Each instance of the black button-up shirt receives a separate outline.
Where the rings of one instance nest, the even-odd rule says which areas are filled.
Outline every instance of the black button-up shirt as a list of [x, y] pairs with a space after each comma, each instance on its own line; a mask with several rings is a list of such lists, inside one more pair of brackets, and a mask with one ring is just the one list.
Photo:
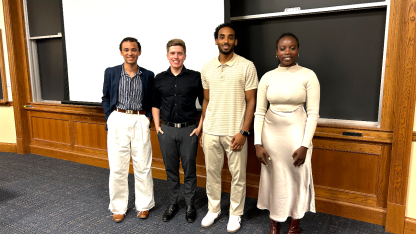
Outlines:
[[196, 97], [202, 106], [203, 96], [203, 91], [200, 73], [192, 70], [189, 70], [183, 67], [180, 73], [176, 77], [171, 71], [170, 66], [167, 71], [159, 73], [155, 78], [153, 97], [153, 107], [161, 109], [161, 119], [166, 122], [181, 123], [189, 122], [197, 120]]

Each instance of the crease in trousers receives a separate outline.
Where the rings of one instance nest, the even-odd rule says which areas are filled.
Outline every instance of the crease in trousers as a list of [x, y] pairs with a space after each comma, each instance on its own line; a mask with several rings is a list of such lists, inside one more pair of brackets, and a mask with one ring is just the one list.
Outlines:
[[129, 114], [113, 111], [110, 115], [107, 121], [108, 130], [107, 141], [109, 165], [110, 169], [109, 185], [110, 199], [109, 210], [114, 214], [125, 214], [127, 210], [129, 192], [128, 187], [128, 175], [129, 171], [130, 157], [132, 158], [135, 182], [135, 209], [138, 211], [144, 211], [153, 208], [155, 204], [154, 199], [152, 172], [151, 174], [152, 151], [150, 139], [150, 130], [149, 128], [150, 122], [145, 115]]

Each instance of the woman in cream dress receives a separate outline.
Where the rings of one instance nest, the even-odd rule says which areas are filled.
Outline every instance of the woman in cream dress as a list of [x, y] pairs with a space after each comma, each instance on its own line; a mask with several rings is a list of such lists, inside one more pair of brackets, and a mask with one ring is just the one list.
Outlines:
[[[316, 127], [319, 114], [319, 107], [320, 89], [319, 82], [314, 72], [297, 64], [296, 59], [299, 55], [299, 42], [296, 36], [291, 33], [283, 33], [276, 42], [276, 53], [280, 63], [279, 67], [266, 73], [261, 79], [258, 90], [254, 125], [256, 154], [258, 159], [262, 163], [259, 190], [258, 203], [258, 209], [266, 209], [270, 210], [271, 228], [270, 233], [280, 233], [280, 222], [284, 222], [288, 216], [292, 218], [288, 233], [299, 233], [299, 226], [300, 220], [307, 211], [315, 212], [315, 199], [311, 168], [312, 140]], [[304, 107], [306, 101], [306, 113]], [[270, 106], [267, 111], [269, 102]]]

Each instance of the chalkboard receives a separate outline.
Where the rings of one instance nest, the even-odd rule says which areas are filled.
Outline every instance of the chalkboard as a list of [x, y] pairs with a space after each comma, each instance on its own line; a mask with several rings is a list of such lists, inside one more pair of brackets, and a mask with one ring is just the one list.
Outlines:
[[51, 39], [44, 39], [37, 41], [39, 71], [41, 87], [42, 92], [41, 93], [43, 100], [56, 100], [60, 101], [65, 100], [66, 88], [63, 56], [63, 47], [61, 38], [53, 38]]
[[276, 40], [283, 32], [293, 32], [299, 39], [300, 43], [298, 64], [311, 69], [317, 74], [321, 87], [320, 118], [367, 121], [378, 122], [378, 117], [381, 79], [386, 15], [386, 8], [377, 9], [352, 11], [290, 17], [239, 21], [233, 22], [238, 28], [238, 44], [236, 48], [236, 53], [254, 62], [258, 72], [259, 77], [278, 66], [278, 61], [276, 57]]
[[287, 8], [299, 7], [303, 10], [327, 7], [332, 7], [348, 5], [356, 4], [371, 3], [380, 2], [384, 2], [386, 1], [374, 0], [336, 0], [338, 1], [330, 0], [321, 0], [317, 1], [307, 0], [281, 0], [277, 1], [263, 0], [230, 0], [231, 7], [230, 11], [231, 17], [261, 14], [279, 12], [283, 12]]
[[61, 10], [61, 0], [27, 0], [27, 6], [28, 16], [30, 37], [47, 36], [52, 35], [56, 35], [62, 32], [62, 19], [60, 14]]

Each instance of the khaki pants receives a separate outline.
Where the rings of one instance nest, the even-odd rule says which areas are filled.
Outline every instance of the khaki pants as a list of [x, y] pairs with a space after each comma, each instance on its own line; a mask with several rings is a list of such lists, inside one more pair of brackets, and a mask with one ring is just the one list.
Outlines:
[[224, 152], [226, 153], [228, 161], [229, 170], [232, 176], [230, 200], [230, 214], [240, 216], [243, 214], [246, 194], [246, 178], [247, 156], [247, 140], [245, 143], [241, 151], [231, 151], [230, 147], [232, 136], [216, 136], [203, 133], [203, 148], [205, 159], [207, 177], [206, 188], [208, 199], [208, 207], [210, 212], [216, 212], [220, 211], [221, 189], [221, 176], [224, 160]]
[[110, 200], [109, 208], [112, 213], [117, 214], [125, 214], [127, 210], [128, 200], [128, 180], [127, 180], [129, 169], [130, 157], [132, 158], [133, 164], [135, 183], [135, 207], [137, 211], [142, 211], [151, 209], [154, 205], [153, 184], [151, 169], [152, 155], [152, 151], [150, 139], [149, 121], [145, 115], [139, 115], [127, 114], [113, 111], [107, 120], [108, 130], [107, 141], [110, 172], [109, 184]]

